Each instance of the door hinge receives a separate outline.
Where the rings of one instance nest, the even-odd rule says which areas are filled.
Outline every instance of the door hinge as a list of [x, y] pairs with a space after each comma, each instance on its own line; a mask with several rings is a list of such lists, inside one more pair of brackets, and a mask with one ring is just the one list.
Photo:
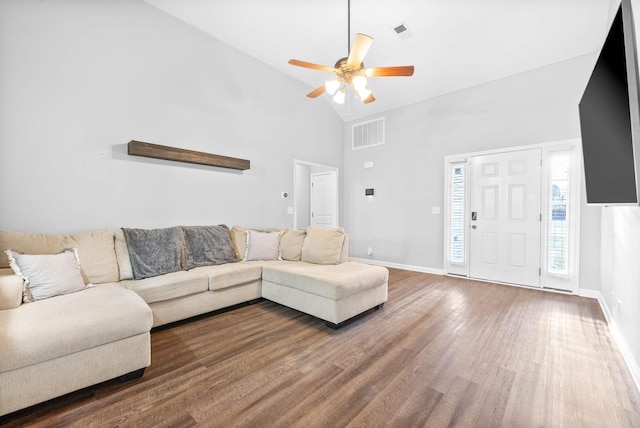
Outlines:
[[541, 267], [539, 267], [539, 276], [541, 276]]
[[540, 213], [539, 217], [539, 221], [542, 222], [542, 214]]

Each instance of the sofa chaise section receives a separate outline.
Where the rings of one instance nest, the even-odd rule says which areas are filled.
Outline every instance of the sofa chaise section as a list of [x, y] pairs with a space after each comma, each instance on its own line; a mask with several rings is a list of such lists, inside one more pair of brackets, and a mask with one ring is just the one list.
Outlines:
[[0, 311], [0, 409], [0, 416], [85, 387], [134, 372], [141, 376], [144, 369], [151, 364], [150, 335], [152, 315], [148, 306], [137, 294], [117, 284], [101, 284], [82, 291], [21, 305], [13, 309]]
[[334, 265], [320, 265], [303, 262], [289, 263], [264, 266], [262, 276], [262, 296], [267, 299], [325, 320], [328, 327], [337, 328], [341, 323], [374, 307], [380, 308], [388, 299], [388, 272], [386, 268], [351, 262], [347, 262]]
[[[118, 283], [119, 277], [112, 230], [104, 230], [70, 235], [53, 235], [0, 231], [0, 337], [0, 416], [82, 388], [118, 377], [129, 378], [133, 372], [140, 377], [150, 362], [150, 331], [153, 317], [150, 308], [139, 295]], [[53, 294], [49, 297], [26, 303], [23, 294], [24, 280], [9, 268], [9, 260], [5, 250], [10, 249], [20, 253], [58, 256], [71, 247], [81, 259], [81, 283], [93, 285], [67, 294]]]

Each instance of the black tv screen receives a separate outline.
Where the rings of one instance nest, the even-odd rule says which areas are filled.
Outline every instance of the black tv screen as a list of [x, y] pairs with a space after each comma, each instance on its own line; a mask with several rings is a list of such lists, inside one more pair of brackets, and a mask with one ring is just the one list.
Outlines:
[[579, 105], [579, 109], [587, 200], [587, 204], [616, 205], [638, 205], [637, 177], [634, 152], [634, 137], [639, 123], [638, 112], [637, 80], [635, 42], [630, 6], [627, 4], [619, 8]]

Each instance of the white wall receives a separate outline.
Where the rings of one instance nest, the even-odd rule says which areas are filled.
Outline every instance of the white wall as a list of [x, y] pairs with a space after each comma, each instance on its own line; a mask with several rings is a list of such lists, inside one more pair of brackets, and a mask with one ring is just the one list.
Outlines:
[[640, 258], [640, 207], [608, 207], [602, 209], [601, 243], [602, 247], [601, 278], [601, 293], [608, 306], [612, 318], [635, 358], [636, 362], [640, 361]]
[[[310, 88], [138, 0], [55, 1], [3, 0], [0, 9], [0, 229], [61, 233], [117, 227], [161, 227], [179, 224], [215, 224], [290, 227], [293, 220], [286, 210], [290, 200], [280, 198], [280, 191], [293, 192], [293, 159], [297, 158], [342, 168], [342, 122], [328, 104], [303, 97]], [[132, 139], [248, 159], [252, 169], [242, 172], [127, 156], [126, 145]]]
[[[444, 207], [443, 158], [448, 155], [578, 138], [580, 134], [578, 104], [597, 57], [594, 53], [436, 98], [386, 113], [386, 144], [359, 150], [351, 150], [350, 138], [351, 124], [345, 125], [345, 226], [350, 234], [351, 256], [436, 270], [443, 269], [443, 214], [432, 214], [432, 207]], [[586, 250], [584, 255], [590, 259], [581, 262], [581, 287], [597, 288], [599, 252]], [[598, 210], [585, 207], [582, 213], [582, 227], [591, 230], [598, 225]], [[364, 188], [375, 187], [375, 197], [364, 197]], [[591, 235], [582, 238], [582, 246], [593, 245]], [[362, 168], [365, 161], [374, 161], [374, 168]], [[373, 256], [367, 257], [367, 247], [373, 247]]]

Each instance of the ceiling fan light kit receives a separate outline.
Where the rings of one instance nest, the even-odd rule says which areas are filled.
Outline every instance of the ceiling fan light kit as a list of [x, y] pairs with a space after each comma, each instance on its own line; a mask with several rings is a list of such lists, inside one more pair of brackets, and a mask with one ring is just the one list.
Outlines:
[[330, 95], [334, 95], [336, 93], [340, 86], [340, 81], [336, 79], [332, 79], [334, 80], [330, 80], [325, 83], [325, 89]]
[[337, 91], [333, 97], [334, 102], [335, 102], [338, 104], [344, 104], [346, 93], [344, 88], [342, 88], [338, 91]]
[[377, 67], [373, 68], [365, 68], [362, 62], [373, 42], [373, 38], [361, 33], [357, 33], [352, 47], [350, 41], [350, 1], [348, 1], [348, 45], [350, 49], [347, 57], [339, 59], [333, 68], [303, 61], [292, 59], [287, 63], [296, 66], [334, 73], [336, 78], [328, 81], [323, 85], [309, 93], [306, 97], [315, 98], [326, 92], [333, 97], [334, 103], [343, 104], [346, 96], [347, 88], [351, 87], [362, 102], [366, 104], [376, 101], [371, 91], [367, 86], [367, 77], [413, 76], [414, 66]]

